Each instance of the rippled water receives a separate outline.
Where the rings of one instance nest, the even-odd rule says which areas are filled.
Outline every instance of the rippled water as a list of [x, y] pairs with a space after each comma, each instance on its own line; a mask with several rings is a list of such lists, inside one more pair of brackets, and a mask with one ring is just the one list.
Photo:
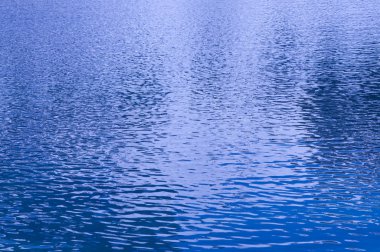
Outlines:
[[195, 0], [129, 1], [71, 0], [59, 1], [37, 0], [27, 1], [1, 0], [0, 8], [0, 250], [92, 251], [122, 250], [127, 251], [207, 251], [213, 249], [224, 251], [246, 250], [251, 251], [380, 251], [380, 18], [380, 3], [376, 0], [313, 1], [309, 0], [225, 0], [215, 1]]

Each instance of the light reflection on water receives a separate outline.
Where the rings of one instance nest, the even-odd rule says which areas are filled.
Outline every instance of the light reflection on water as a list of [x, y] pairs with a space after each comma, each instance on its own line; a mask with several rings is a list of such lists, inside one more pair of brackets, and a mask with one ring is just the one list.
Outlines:
[[373, 0], [357, 1], [210, 1], [66, 1], [61, 3], [44, 1], [19, 2], [5, 0], [0, 3], [0, 66], [0, 250], [95, 251], [119, 250], [198, 251], [213, 249], [232, 251], [239, 249], [263, 251], [377, 251], [380, 247], [379, 238], [380, 96], [380, 23], [376, 17], [380, 12], [380, 5]]

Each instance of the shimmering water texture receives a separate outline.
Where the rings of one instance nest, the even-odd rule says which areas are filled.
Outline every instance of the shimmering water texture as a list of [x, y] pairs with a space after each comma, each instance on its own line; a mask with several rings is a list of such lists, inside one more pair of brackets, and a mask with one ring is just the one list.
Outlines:
[[380, 252], [380, 2], [376, 0], [156, 0], [152, 1], [92, 0], [0, 0], [0, 251], [210, 251], [321, 252], [361, 251]]

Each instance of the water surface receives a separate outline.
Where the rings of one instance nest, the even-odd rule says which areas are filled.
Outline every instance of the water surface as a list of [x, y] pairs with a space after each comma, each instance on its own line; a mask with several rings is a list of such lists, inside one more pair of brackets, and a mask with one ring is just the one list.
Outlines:
[[59, 1], [37, 0], [27, 1], [1, 0], [0, 8], [0, 251], [210, 251], [279, 251], [283, 252], [328, 251], [380, 251], [380, 18], [380, 3], [376, 0], [311, 1], [307, 0], [231, 0], [209, 1], [196, 0], [128, 1], [73, 0]]

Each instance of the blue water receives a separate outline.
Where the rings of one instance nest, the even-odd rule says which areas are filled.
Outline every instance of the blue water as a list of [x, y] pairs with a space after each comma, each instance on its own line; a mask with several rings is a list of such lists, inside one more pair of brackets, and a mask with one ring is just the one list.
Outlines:
[[160, 1], [82, 0], [51, 1], [47, 0], [1, 0], [0, 5], [0, 251], [241, 251], [299, 252], [312, 251], [380, 251], [380, 2], [376, 0], [218, 0], [164, 0]]

